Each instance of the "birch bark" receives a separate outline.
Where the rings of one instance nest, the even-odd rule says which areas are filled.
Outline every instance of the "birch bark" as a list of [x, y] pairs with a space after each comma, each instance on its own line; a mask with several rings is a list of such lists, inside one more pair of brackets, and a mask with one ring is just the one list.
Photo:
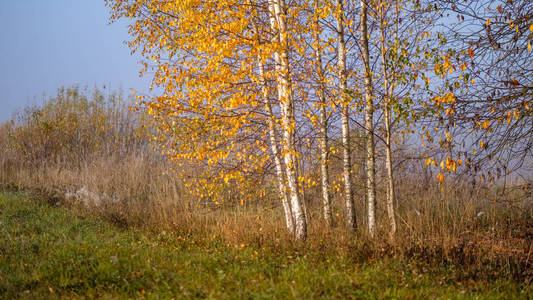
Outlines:
[[353, 196], [352, 185], [351, 161], [350, 152], [351, 148], [350, 143], [349, 118], [349, 100], [347, 96], [347, 81], [346, 58], [346, 47], [344, 37], [344, 17], [343, 0], [336, 0], [337, 38], [338, 46], [337, 63], [339, 83], [339, 91], [341, 106], [342, 143], [343, 145], [343, 168], [344, 190], [344, 194], [346, 209], [346, 213], [347, 223], [349, 227], [355, 229], [356, 227], [356, 219]]
[[380, 1], [379, 15], [380, 17], [380, 37], [381, 55], [382, 69], [384, 81], [385, 98], [384, 113], [385, 135], [386, 164], [388, 185], [387, 183], [387, 201], [386, 203], [390, 229], [390, 238], [392, 239], [396, 231], [396, 225], [394, 205], [395, 197], [393, 172], [392, 165], [391, 132], [391, 108], [392, 94], [389, 85], [389, 76], [386, 56], [385, 33], [384, 6], [384, 2]]
[[270, 0], [271, 6], [277, 27], [272, 29], [277, 30], [279, 39], [280, 49], [276, 55], [279, 62], [277, 76], [278, 74], [278, 99], [280, 103], [283, 132], [283, 137], [285, 149], [283, 153], [291, 204], [295, 227], [295, 238], [299, 240], [305, 240], [307, 237], [307, 225], [304, 210], [303, 212], [302, 203], [298, 189], [298, 180], [295, 141], [295, 127], [296, 125], [294, 113], [294, 103], [291, 90], [292, 88], [290, 80], [288, 35], [286, 21], [286, 6], [284, 0]]
[[361, 0], [361, 44], [364, 67], [365, 97], [365, 117], [366, 141], [366, 170], [367, 180], [366, 184], [368, 227], [369, 234], [373, 237], [375, 236], [375, 209], [376, 202], [375, 195], [375, 161], [374, 144], [373, 111], [373, 105], [371, 80], [372, 74], [371, 76], [369, 57], [369, 47], [367, 23], [367, 10], [368, 12], [367, 0]]
[[326, 223], [329, 227], [333, 227], [333, 220], [331, 206], [329, 175], [328, 162], [329, 158], [327, 124], [326, 102], [324, 80], [324, 75], [322, 63], [322, 54], [320, 46], [319, 25], [318, 17], [316, 15], [318, 8], [318, 0], [314, 0], [314, 5], [315, 13], [313, 33], [316, 64], [316, 70], [319, 82], [318, 88], [316, 90], [319, 101], [320, 109], [319, 107], [320, 136], [319, 153], [320, 151], [322, 197], [323, 205], [323, 216]]
[[[272, 107], [269, 96], [269, 88], [266, 79], [265, 68], [259, 53], [257, 60], [259, 71], [259, 77], [262, 93], [263, 102], [265, 107], [265, 111], [267, 116], [267, 120], [270, 144], [275, 166], [280, 195], [285, 216], [286, 226], [288, 230], [291, 234], [294, 234], [294, 220], [290, 203], [288, 198], [282, 162], [280, 156], [275, 119], [272, 109]], [[253, 23], [253, 28], [258, 44], [261, 44], [259, 33], [256, 23]], [[253, 6], [252, 2], [250, 1], [251, 6]]]

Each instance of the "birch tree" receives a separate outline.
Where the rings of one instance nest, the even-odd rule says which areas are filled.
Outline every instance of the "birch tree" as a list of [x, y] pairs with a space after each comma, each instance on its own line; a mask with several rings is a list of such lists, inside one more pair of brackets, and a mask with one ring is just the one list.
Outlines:
[[[284, 211], [287, 229], [292, 235], [295, 232], [294, 221], [291, 205], [287, 192], [286, 181], [285, 177], [279, 149], [275, 116], [274, 116], [270, 99], [270, 90], [267, 81], [262, 55], [258, 52], [257, 60], [257, 64], [259, 72], [259, 79], [261, 87], [263, 100], [267, 119], [269, 136], [272, 155], [274, 161], [279, 191]], [[252, 21], [253, 29], [258, 45], [261, 45], [261, 39], [259, 33], [258, 27], [255, 21]], [[249, 3], [252, 8], [255, 4], [250, 0]]]
[[328, 165], [329, 158], [328, 141], [328, 126], [326, 109], [327, 105], [325, 91], [326, 88], [324, 83], [325, 79], [322, 60], [322, 53], [320, 41], [319, 6], [319, 0], [314, 0], [313, 26], [312, 31], [314, 43], [316, 71], [318, 79], [318, 85], [316, 89], [316, 93], [318, 98], [319, 112], [320, 139], [319, 146], [320, 160], [321, 182], [323, 209], [323, 214], [325, 222], [329, 226], [333, 226], [333, 220], [331, 208], [330, 187], [330, 183]]
[[339, 85], [339, 100], [341, 108], [342, 135], [343, 157], [344, 198], [345, 198], [347, 224], [349, 227], [355, 229], [357, 225], [354, 204], [352, 186], [352, 168], [350, 152], [351, 151], [350, 138], [349, 119], [350, 115], [349, 110], [349, 106], [350, 100], [347, 93], [347, 80], [346, 57], [346, 48], [344, 28], [344, 15], [343, 0], [336, 0], [337, 41], [337, 66]]
[[374, 137], [373, 114], [374, 108], [372, 90], [372, 75], [370, 66], [369, 47], [369, 38], [367, 25], [368, 9], [367, 0], [361, 0], [361, 21], [360, 25], [361, 35], [361, 44], [364, 72], [365, 94], [365, 120], [366, 142], [366, 194], [367, 206], [368, 228], [369, 234], [373, 237], [375, 233], [376, 222], [375, 217], [376, 213], [375, 182], [375, 160]]
[[[396, 225], [394, 205], [395, 199], [395, 192], [393, 172], [392, 157], [391, 123], [392, 115], [391, 107], [393, 88], [389, 83], [390, 78], [386, 54], [387, 52], [385, 40], [385, 7], [388, 3], [382, 0], [379, 3], [379, 7], [378, 11], [379, 15], [380, 42], [381, 52], [380, 54], [381, 58], [383, 82], [385, 95], [384, 100], [384, 115], [385, 139], [386, 161], [385, 163], [387, 171], [387, 202], [386, 200], [387, 212], [389, 221], [391, 238], [393, 237], [396, 231]], [[396, 11], [398, 8], [398, 4], [396, 4]], [[397, 48], [397, 41], [394, 42]]]
[[289, 55], [289, 34], [286, 21], [287, 18], [285, 0], [270, 0], [270, 12], [274, 18], [272, 31], [277, 32], [279, 40], [279, 49], [275, 52], [277, 68], [278, 99], [281, 110], [281, 114], [283, 133], [283, 137], [285, 150], [283, 154], [284, 156], [288, 186], [295, 226], [295, 238], [301, 240], [305, 240], [307, 236], [307, 227], [306, 218], [302, 203], [298, 189], [297, 156], [295, 145], [295, 135], [296, 125], [294, 111], [294, 103], [290, 78]]

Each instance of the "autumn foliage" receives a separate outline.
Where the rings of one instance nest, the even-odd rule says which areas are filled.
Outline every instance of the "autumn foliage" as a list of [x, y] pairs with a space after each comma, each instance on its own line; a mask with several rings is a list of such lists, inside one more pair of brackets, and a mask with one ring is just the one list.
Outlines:
[[[158, 131], [152, 136], [163, 154], [178, 165], [197, 165], [199, 172], [185, 183], [194, 196], [220, 203], [226, 201], [228, 188], [244, 202], [260, 198], [273, 191], [267, 189], [267, 182], [277, 182], [288, 229], [299, 239], [305, 239], [308, 219], [306, 192], [320, 184], [323, 192], [324, 218], [332, 226], [329, 194], [344, 192], [347, 220], [351, 228], [356, 228], [353, 194], [353, 171], [361, 166], [351, 160], [357, 151], [365, 157], [368, 231], [373, 237], [377, 202], [386, 203], [392, 239], [396, 229], [395, 212], [394, 150], [407, 141], [421, 144], [423, 150], [416, 154], [427, 166], [440, 168], [434, 178], [440, 184], [466, 174], [492, 180], [510, 174], [508, 163], [520, 164], [531, 157], [531, 90], [530, 65], [519, 71], [506, 54], [517, 52], [521, 61], [530, 58], [531, 6], [526, 0], [497, 4], [482, 1], [479, 6], [443, 1], [318, 1], [252, 0], [199, 1], [108, 0], [113, 19], [130, 18], [130, 47], [145, 57], [142, 72], [153, 75], [153, 85], [162, 91], [151, 99], [139, 94], [138, 99], [154, 119]], [[376, 198], [376, 167], [380, 166], [380, 149], [386, 150], [387, 200]], [[336, 153], [343, 153], [343, 172], [330, 177], [327, 169]], [[494, 164], [494, 158], [513, 151], [520, 151], [520, 158], [502, 158]], [[350, 134], [363, 133], [365, 146], [353, 143]], [[459, 26], [466, 21], [471, 29], [484, 28], [478, 35]], [[505, 71], [491, 74], [491, 63]], [[458, 23], [449, 20], [450, 14], [457, 14]], [[480, 25], [473, 23], [476, 18], [487, 21]], [[326, 167], [317, 172], [317, 163]], [[484, 89], [491, 94], [485, 99]], [[512, 40], [512, 47], [503, 45]], [[507, 142], [512, 148], [501, 147]]]

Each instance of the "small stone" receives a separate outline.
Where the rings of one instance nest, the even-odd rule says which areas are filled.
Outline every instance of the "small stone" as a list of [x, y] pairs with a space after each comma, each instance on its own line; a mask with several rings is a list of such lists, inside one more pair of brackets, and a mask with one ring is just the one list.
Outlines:
[[116, 256], [110, 256], [110, 261], [114, 264], [118, 263], [118, 257]]

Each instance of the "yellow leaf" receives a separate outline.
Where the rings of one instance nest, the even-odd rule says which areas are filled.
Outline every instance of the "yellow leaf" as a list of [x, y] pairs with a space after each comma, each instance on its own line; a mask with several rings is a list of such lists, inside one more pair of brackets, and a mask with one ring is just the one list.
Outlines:
[[431, 163], [431, 158], [428, 158], [426, 161], [426, 165], [430, 165]]
[[528, 46], [528, 52], [531, 51], [531, 44], [529, 41]]
[[444, 178], [443, 174], [439, 173], [440, 174], [437, 174], [436, 178], [438, 179], [440, 184], [442, 184], [444, 182]]
[[486, 22], [486, 25], [489, 26], [490, 24], [491, 20], [489, 17]]

